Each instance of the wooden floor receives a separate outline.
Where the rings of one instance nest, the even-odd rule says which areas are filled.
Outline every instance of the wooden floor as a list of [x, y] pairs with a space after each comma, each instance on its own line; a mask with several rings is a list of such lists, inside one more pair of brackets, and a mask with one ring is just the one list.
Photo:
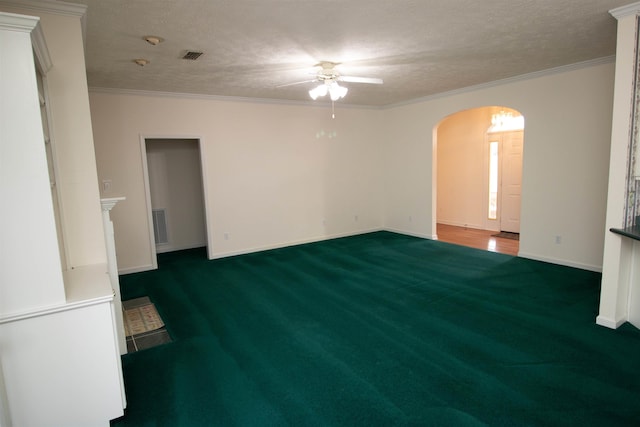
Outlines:
[[441, 224], [437, 224], [437, 232], [438, 240], [441, 241], [485, 250], [494, 252], [512, 255], [517, 255], [519, 248], [519, 241], [511, 239], [496, 237], [491, 236], [497, 232], [493, 231], [483, 230]]

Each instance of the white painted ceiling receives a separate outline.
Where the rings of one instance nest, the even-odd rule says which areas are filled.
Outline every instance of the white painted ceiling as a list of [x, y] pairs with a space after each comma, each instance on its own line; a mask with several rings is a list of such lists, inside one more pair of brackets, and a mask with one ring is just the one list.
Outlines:
[[[628, 4], [629, 0], [147, 0], [70, 0], [88, 5], [86, 21], [86, 48], [87, 74], [90, 87], [128, 89], [284, 100], [309, 101], [308, 92], [313, 83], [279, 86], [312, 79], [313, 66], [320, 61], [340, 62], [337, 70], [344, 75], [383, 78], [384, 85], [345, 83], [350, 91], [341, 103], [376, 106], [392, 105], [431, 95], [561, 66], [615, 55], [616, 21], [607, 11]], [[142, 39], [149, 34], [165, 38], [163, 43], [153, 47]], [[186, 51], [202, 51], [203, 55], [195, 62], [182, 59]], [[137, 57], [151, 61], [142, 68], [132, 62]]]

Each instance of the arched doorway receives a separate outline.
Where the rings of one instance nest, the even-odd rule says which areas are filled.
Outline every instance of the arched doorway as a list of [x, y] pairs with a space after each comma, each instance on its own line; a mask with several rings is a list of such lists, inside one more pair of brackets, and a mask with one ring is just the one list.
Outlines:
[[443, 119], [436, 129], [436, 197], [436, 227], [439, 240], [515, 255], [519, 250], [520, 214], [522, 180], [524, 117], [517, 111], [503, 106], [487, 106], [458, 112]]

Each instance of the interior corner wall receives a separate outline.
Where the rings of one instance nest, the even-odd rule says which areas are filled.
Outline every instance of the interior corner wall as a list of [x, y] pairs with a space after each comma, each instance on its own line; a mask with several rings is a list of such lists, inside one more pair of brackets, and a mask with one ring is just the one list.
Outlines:
[[98, 187], [96, 163], [90, 115], [82, 30], [80, 17], [72, 14], [49, 13], [37, 8], [21, 9], [18, 4], [12, 5], [4, 3], [0, 7], [2, 11], [39, 17], [53, 66], [45, 76], [49, 99], [51, 115], [50, 127], [55, 148], [62, 220], [69, 267], [102, 263], [106, 263], [106, 252]]
[[[434, 130], [443, 118], [458, 111], [489, 105], [501, 105], [521, 111], [525, 118], [525, 135], [523, 169], [520, 256], [598, 271], [602, 268], [603, 245], [604, 241], [614, 76], [614, 63], [603, 63], [534, 77], [462, 93], [430, 99], [385, 110], [385, 120], [388, 124], [385, 154], [386, 210], [386, 228], [427, 237], [435, 234], [432, 202], [435, 188], [431, 178], [434, 171]], [[560, 243], [556, 244], [556, 236], [561, 236]]]
[[381, 229], [383, 225], [381, 162], [383, 137], [382, 110], [336, 107], [336, 117], [332, 120], [330, 105], [300, 105], [220, 100], [209, 98], [163, 96], [141, 93], [90, 91], [90, 98], [99, 180], [111, 180], [111, 190], [102, 197], [126, 196], [111, 213], [114, 226], [119, 268], [122, 273], [152, 269], [153, 258], [142, 163], [140, 138], [200, 138], [207, 214], [209, 257], [214, 258]]
[[488, 171], [489, 165], [488, 152], [487, 131], [491, 124], [491, 115], [506, 109], [495, 105], [458, 112], [444, 119], [437, 127], [437, 155], [435, 160], [437, 164], [437, 223], [481, 229], [498, 229], [497, 225], [493, 226], [487, 218], [488, 200]]
[[483, 229], [485, 225], [485, 179], [484, 174], [486, 167], [487, 157], [484, 151], [486, 131], [490, 123], [491, 113], [489, 108], [481, 108], [468, 110], [458, 113], [444, 119], [438, 127], [436, 159], [437, 165], [437, 222], [457, 226], [461, 226], [479, 229]]

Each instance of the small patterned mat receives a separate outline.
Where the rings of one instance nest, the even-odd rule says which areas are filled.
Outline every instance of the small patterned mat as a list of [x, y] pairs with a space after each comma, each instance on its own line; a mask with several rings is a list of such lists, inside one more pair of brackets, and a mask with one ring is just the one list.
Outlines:
[[165, 326], [157, 311], [153, 303], [149, 303], [138, 307], [135, 307], [124, 310], [124, 315], [125, 331], [127, 337], [159, 329]]

